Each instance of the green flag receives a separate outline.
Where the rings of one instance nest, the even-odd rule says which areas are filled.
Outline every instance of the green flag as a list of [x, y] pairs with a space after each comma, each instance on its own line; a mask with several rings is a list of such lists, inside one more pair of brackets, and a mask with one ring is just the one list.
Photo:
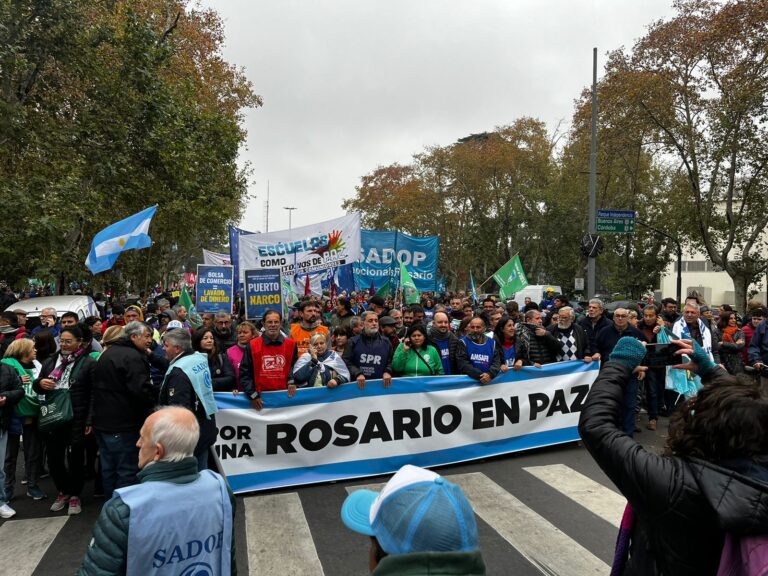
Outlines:
[[384, 285], [375, 292], [375, 296], [380, 296], [378, 297], [386, 298], [390, 296], [392, 291], [391, 277], [387, 279]]
[[298, 302], [299, 298], [294, 289], [292, 283], [288, 277], [284, 276], [282, 278], [283, 306], [283, 317], [288, 318], [293, 305]]
[[400, 264], [400, 284], [403, 294], [405, 304], [418, 304], [420, 301], [419, 291], [417, 290], [414, 282], [402, 261]]
[[192, 328], [196, 329], [202, 326], [202, 319], [197, 312], [194, 304], [187, 290], [186, 286], [183, 287], [178, 303], [186, 308], [187, 312], [187, 321]]
[[510, 298], [518, 291], [526, 287], [528, 282], [520, 260], [519, 255], [515, 255], [494, 274], [493, 278], [499, 286], [499, 293], [502, 299], [506, 299]]

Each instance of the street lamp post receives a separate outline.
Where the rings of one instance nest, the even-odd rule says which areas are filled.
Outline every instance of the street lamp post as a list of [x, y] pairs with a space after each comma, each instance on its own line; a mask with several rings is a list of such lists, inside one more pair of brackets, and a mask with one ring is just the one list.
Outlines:
[[292, 227], [292, 211], [296, 210], [298, 208], [294, 207], [283, 207], [283, 209], [287, 210], [289, 215], [289, 232], [291, 231]]

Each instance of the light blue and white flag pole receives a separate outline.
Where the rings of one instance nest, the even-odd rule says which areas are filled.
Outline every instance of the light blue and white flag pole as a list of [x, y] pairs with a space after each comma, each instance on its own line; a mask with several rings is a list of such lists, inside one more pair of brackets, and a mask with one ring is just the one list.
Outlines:
[[112, 268], [121, 253], [128, 250], [147, 248], [151, 246], [152, 242], [148, 232], [150, 224], [158, 206], [155, 205], [138, 213], [111, 225], [97, 233], [92, 242], [92, 246], [85, 264], [94, 275]]
[[471, 294], [473, 301], [473, 305], [476, 305], [478, 302], [478, 298], [472, 273], [471, 269], [470, 271], [470, 288]]

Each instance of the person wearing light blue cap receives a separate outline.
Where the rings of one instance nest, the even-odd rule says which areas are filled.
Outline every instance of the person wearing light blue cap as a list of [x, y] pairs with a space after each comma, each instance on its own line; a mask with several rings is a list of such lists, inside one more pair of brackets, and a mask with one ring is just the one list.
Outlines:
[[371, 574], [377, 576], [397, 575], [402, 576], [436, 575], [465, 576], [485, 575], [485, 566], [478, 544], [477, 525], [472, 507], [460, 487], [431, 471], [411, 465], [404, 465], [389, 481], [380, 492], [361, 489], [354, 492], [345, 499], [341, 511], [341, 519], [349, 529], [371, 537], [369, 562]]

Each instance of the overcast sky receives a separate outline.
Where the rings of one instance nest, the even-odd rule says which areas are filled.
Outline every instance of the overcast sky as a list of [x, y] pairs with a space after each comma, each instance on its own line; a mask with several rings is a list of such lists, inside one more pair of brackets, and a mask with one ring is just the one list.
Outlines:
[[225, 23], [224, 58], [243, 68], [265, 106], [246, 112], [247, 144], [240, 156], [254, 168], [249, 191], [257, 197], [250, 202], [240, 227], [264, 231], [267, 180], [270, 184], [269, 231], [288, 228], [288, 213], [283, 207], [294, 206], [292, 226], [300, 226], [343, 215], [341, 200], [353, 197], [361, 176], [380, 166], [409, 162], [413, 154], [430, 145], [447, 145], [466, 135], [491, 130], [526, 115], [544, 120], [552, 131], [561, 120], [567, 128], [579, 92], [591, 83], [593, 46], [598, 48], [598, 71], [604, 65], [606, 52], [621, 46], [631, 47], [650, 23], [672, 15], [671, 0], [231, 0], [204, 0], [201, 5], [215, 8]]

